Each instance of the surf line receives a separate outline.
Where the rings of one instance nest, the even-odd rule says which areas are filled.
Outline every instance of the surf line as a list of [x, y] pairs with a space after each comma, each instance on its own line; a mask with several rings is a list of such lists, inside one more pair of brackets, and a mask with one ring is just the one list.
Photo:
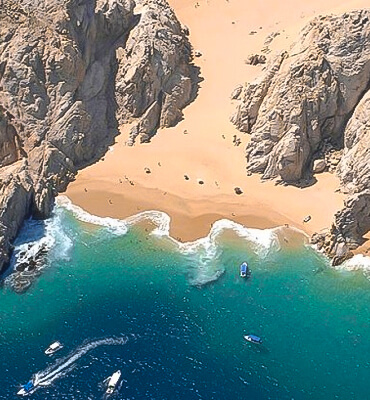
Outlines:
[[35, 386], [47, 386], [57, 379], [63, 376], [71, 370], [74, 366], [75, 362], [86, 354], [91, 350], [104, 345], [123, 345], [127, 343], [128, 339], [127, 337], [119, 337], [117, 338], [110, 338], [102, 339], [83, 344], [73, 351], [67, 356], [57, 361], [52, 365], [43, 370], [36, 373], [33, 380]]

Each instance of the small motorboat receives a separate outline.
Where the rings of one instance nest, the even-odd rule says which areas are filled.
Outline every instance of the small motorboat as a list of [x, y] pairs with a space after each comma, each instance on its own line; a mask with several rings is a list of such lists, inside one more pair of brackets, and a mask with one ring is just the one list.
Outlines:
[[255, 335], [249, 334], [251, 335], [245, 335], [244, 338], [246, 341], [257, 344], [261, 344], [262, 343], [262, 339], [259, 337]]
[[31, 393], [35, 387], [35, 386], [32, 380], [30, 381], [24, 385], [22, 387], [17, 393], [17, 395], [25, 396]]
[[249, 273], [249, 269], [248, 264], [247, 262], [243, 262], [240, 266], [240, 277], [244, 277], [243, 278], [247, 277], [248, 273]]
[[114, 391], [121, 376], [121, 371], [119, 370], [115, 372], [114, 372], [112, 376], [109, 379], [108, 386], [106, 392], [106, 394], [112, 394]]
[[45, 354], [48, 355], [54, 354], [56, 352], [63, 348], [63, 345], [58, 341], [57, 341], [53, 343], [45, 350]]

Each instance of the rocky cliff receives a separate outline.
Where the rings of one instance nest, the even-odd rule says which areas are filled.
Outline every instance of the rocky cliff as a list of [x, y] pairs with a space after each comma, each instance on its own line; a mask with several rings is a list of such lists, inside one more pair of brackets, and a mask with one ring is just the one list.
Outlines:
[[196, 91], [195, 69], [191, 64], [191, 50], [186, 31], [180, 24], [165, 0], [81, 0], [20, 0], [16, 3], [10, 0], [3, 0], [0, 12], [0, 242], [0, 270], [7, 262], [11, 243], [27, 215], [46, 218], [50, 213], [55, 195], [64, 190], [79, 169], [99, 159], [113, 142], [120, 122], [138, 121], [132, 133], [132, 141], [139, 134], [147, 141], [159, 127], [174, 125], [182, 118], [182, 110], [192, 99]]
[[[337, 16], [317, 17], [303, 29], [297, 42], [290, 50], [271, 58], [261, 76], [255, 81], [244, 86], [235, 97], [238, 102], [236, 112], [230, 119], [240, 130], [251, 134], [251, 140], [246, 149], [247, 167], [249, 171], [261, 173], [264, 179], [274, 179], [287, 184], [303, 185], [312, 183], [314, 174], [325, 170], [336, 171], [341, 179], [343, 189], [349, 196], [343, 210], [336, 215], [330, 233], [320, 241], [330, 255], [343, 254], [361, 243], [363, 235], [370, 230], [370, 201], [369, 197], [370, 181], [369, 101], [370, 77], [370, 10], [360, 10]], [[344, 243], [347, 249], [338, 250], [338, 243]]]

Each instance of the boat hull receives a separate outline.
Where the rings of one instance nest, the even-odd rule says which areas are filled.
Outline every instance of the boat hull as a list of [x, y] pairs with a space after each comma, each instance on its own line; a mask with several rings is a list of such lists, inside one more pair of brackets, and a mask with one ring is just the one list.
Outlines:
[[63, 348], [63, 344], [62, 346], [59, 342], [58, 347], [52, 348], [50, 347], [48, 348], [43, 352], [47, 355], [51, 355], [55, 353]]
[[251, 343], [258, 344], [262, 344], [262, 340], [260, 338], [256, 339], [253, 339], [255, 338], [248, 336], [250, 335], [246, 335], [245, 334], [244, 339], [247, 341]]
[[112, 394], [116, 388], [117, 385], [121, 376], [121, 372], [122, 371], [118, 370], [111, 376], [108, 383], [108, 387], [106, 391], [106, 394]]

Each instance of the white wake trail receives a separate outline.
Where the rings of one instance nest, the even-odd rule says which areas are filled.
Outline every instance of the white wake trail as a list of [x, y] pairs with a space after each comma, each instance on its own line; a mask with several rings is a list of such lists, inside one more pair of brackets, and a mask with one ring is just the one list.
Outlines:
[[86, 354], [91, 350], [103, 345], [125, 345], [128, 339], [125, 337], [120, 337], [118, 338], [110, 338], [97, 340], [89, 343], [84, 344], [79, 347], [69, 355], [56, 362], [55, 364], [48, 367], [45, 370], [37, 372], [34, 376], [34, 382], [35, 386], [47, 386], [57, 379], [67, 374], [71, 370], [73, 369], [75, 362]]

